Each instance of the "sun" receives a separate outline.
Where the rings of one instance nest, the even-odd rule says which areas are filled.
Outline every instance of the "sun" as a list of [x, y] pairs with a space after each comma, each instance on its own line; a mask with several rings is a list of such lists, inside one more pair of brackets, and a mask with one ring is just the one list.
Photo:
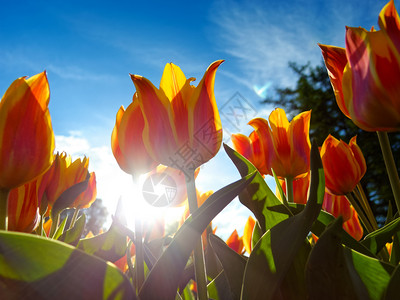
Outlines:
[[166, 224], [172, 223], [178, 221], [183, 213], [184, 209], [183, 207], [170, 207], [167, 205], [159, 205], [159, 202], [164, 198], [168, 199], [174, 192], [168, 182], [159, 181], [155, 182], [150, 182], [152, 189], [149, 188], [148, 176], [142, 175], [136, 183], [131, 180], [130, 184], [125, 184], [123, 190], [120, 190], [123, 209], [128, 227], [134, 231], [135, 225], [135, 219], [139, 219], [144, 223], [152, 225], [151, 224], [163, 219]]

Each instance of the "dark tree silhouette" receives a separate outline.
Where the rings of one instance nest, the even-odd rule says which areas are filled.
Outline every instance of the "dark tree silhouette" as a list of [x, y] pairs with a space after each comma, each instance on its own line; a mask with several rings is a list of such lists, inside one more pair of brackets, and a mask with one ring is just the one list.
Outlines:
[[[276, 95], [268, 97], [262, 102], [273, 106], [284, 108], [288, 115], [288, 119], [303, 111], [312, 110], [311, 118], [310, 135], [311, 139], [316, 139], [320, 146], [329, 134], [348, 143], [351, 138], [357, 134], [357, 143], [363, 151], [367, 164], [367, 172], [361, 182], [363, 187], [366, 192], [379, 225], [383, 224], [386, 218], [388, 203], [391, 202], [394, 209], [395, 207], [392, 193], [388, 177], [386, 171], [376, 132], [367, 132], [360, 129], [348, 118], [341, 112], [337, 104], [324, 63], [314, 67], [309, 64], [300, 66], [294, 62], [290, 62], [289, 67], [294, 73], [297, 79], [295, 87], [276, 88]], [[395, 160], [399, 170], [400, 144], [400, 135], [392, 132], [389, 136], [392, 145], [392, 149]]]

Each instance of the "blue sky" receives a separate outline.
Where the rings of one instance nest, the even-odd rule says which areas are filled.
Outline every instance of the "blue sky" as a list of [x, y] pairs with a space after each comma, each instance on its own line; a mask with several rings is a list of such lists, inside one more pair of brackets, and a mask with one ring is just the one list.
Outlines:
[[[120, 105], [128, 106], [135, 90], [128, 73], [143, 75], [158, 86], [165, 63], [172, 62], [180, 67], [187, 77], [197, 77], [196, 85], [210, 63], [218, 59], [226, 59], [217, 72], [215, 91], [218, 107], [225, 107], [237, 99], [254, 109], [249, 116], [244, 117], [233, 127], [235, 121], [222, 118], [223, 125], [227, 130], [225, 138], [229, 144], [229, 132], [249, 133], [250, 129], [246, 126], [247, 118], [258, 116], [266, 118], [271, 108], [260, 105], [261, 97], [255, 92], [264, 86], [264, 94], [273, 92], [273, 87], [293, 85], [296, 79], [287, 67], [289, 60], [304, 64], [309, 62], [314, 65], [320, 63], [321, 56], [317, 43], [344, 46], [345, 26], [377, 27], [378, 14], [386, 2], [381, 0], [287, 1], [146, 1], [23, 1], [15, 2], [2, 0], [0, 14], [0, 93], [4, 93], [13, 80], [22, 76], [31, 76], [47, 69], [51, 92], [50, 109], [58, 150], [65, 150], [74, 157], [86, 155], [90, 158], [90, 170], [97, 172], [98, 194], [112, 210], [125, 186], [130, 184], [130, 178], [119, 169], [111, 153], [110, 137]], [[198, 180], [198, 186], [202, 191], [215, 190], [239, 178], [238, 174], [222, 149], [216, 158], [202, 168]], [[220, 233], [225, 236], [237, 226], [240, 234], [248, 214], [236, 200], [217, 218]]]

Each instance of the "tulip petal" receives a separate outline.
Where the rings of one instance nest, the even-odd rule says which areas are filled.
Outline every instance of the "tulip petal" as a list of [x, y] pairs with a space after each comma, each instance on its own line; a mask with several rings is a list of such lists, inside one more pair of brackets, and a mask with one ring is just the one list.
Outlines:
[[200, 152], [202, 161], [199, 165], [206, 162], [217, 154], [222, 142], [222, 128], [214, 93], [214, 85], [217, 68], [222, 64], [223, 60], [220, 60], [213, 63], [209, 66], [199, 84], [195, 89], [189, 101], [188, 109], [189, 135], [189, 143], [194, 148], [201, 148]]
[[146, 173], [152, 170], [158, 164], [152, 159], [147, 150], [144, 143], [143, 134], [145, 123], [143, 115], [139, 105], [139, 101], [134, 97], [133, 101], [127, 108], [121, 119], [121, 121], [118, 130], [118, 141], [120, 149], [128, 168], [128, 173], [133, 175]]
[[170, 102], [162, 90], [158, 90], [149, 80], [141, 76], [135, 75], [130, 75], [136, 88], [138, 97], [138, 101], [144, 117], [145, 124], [143, 132], [143, 141], [149, 154], [160, 163], [166, 165], [171, 165], [171, 154], [176, 153], [179, 149], [179, 145], [177, 143], [178, 138], [174, 129], [173, 130], [174, 122], [173, 116], [170, 105]]
[[120, 124], [122, 117], [125, 112], [125, 110], [123, 106], [121, 106], [117, 113], [116, 118], [116, 122], [112, 132], [111, 139], [111, 146], [113, 154], [118, 164], [122, 170], [129, 174], [130, 174], [131, 170], [129, 166], [126, 158], [122, 153], [119, 144], [118, 137]]
[[342, 82], [344, 69], [347, 63], [346, 50], [343, 48], [319, 44], [320, 49], [321, 48], [323, 56], [328, 73], [335, 96], [338, 105], [341, 111], [350, 119], [350, 116], [347, 108], [345, 104], [344, 99], [342, 87]]
[[173, 117], [175, 126], [171, 126], [175, 133], [174, 133], [177, 138], [177, 144], [181, 145], [187, 141], [188, 133], [188, 105], [187, 100], [191, 98], [194, 88], [190, 83], [194, 78], [187, 79], [179, 67], [171, 63], [170, 63], [165, 66], [160, 85], [160, 90], [164, 91], [165, 95], [171, 103]]
[[[368, 131], [392, 131], [400, 128], [400, 104], [398, 100], [400, 96], [400, 88], [397, 83], [400, 76], [400, 56], [391, 46], [384, 32], [381, 31], [369, 32], [361, 28], [347, 28], [346, 35], [346, 50], [350, 69], [345, 68], [345, 73], [351, 71], [351, 93], [348, 91], [350, 87], [343, 86], [343, 90], [345, 102], [352, 120], [361, 128]], [[349, 77], [344, 74], [343, 79]]]
[[378, 23], [381, 29], [386, 32], [390, 39], [394, 44], [398, 52], [400, 52], [400, 21], [399, 16], [394, 5], [394, 1], [390, 0], [385, 6], [380, 13]]

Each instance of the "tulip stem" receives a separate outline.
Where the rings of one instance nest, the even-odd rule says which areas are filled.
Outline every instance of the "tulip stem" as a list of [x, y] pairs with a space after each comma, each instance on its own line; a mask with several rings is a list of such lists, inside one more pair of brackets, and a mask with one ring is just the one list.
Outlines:
[[135, 220], [135, 239], [136, 255], [135, 259], [136, 279], [136, 288], [138, 292], [139, 292], [144, 282], [144, 256], [143, 251], [142, 230], [142, 221], [140, 217], [136, 217]]
[[50, 238], [54, 238], [54, 235], [58, 227], [59, 222], [60, 218], [60, 213], [56, 213], [58, 214], [55, 216], [52, 215], [54, 214], [51, 214], [52, 222], [49, 236]]
[[[201, 235], [200, 239], [196, 242], [194, 250], [194, 256], [195, 276], [197, 285], [198, 299], [203, 300], [208, 299], [206, 277], [205, 262], [204, 258], [203, 245]], [[190, 173], [190, 177], [188, 179], [186, 176], [186, 181], [188, 200], [189, 210], [192, 215], [198, 208], [197, 195], [196, 191], [194, 173]]]
[[390, 143], [387, 132], [383, 132], [377, 131], [377, 133], [386, 168], [391, 186], [398, 212], [400, 210], [400, 181], [395, 163], [391, 149]]
[[287, 199], [289, 203], [293, 203], [294, 201], [293, 181], [293, 178], [291, 177], [287, 177], [285, 178], [286, 184], [286, 189]]
[[8, 197], [10, 190], [6, 189], [0, 189], [0, 230], [7, 230], [8, 228]]
[[369, 203], [367, 198], [360, 183], [358, 183], [355, 190], [354, 189], [353, 193], [357, 199], [358, 198], [365, 211], [367, 216], [369, 219], [372, 226], [375, 231], [376, 229], [377, 231], [378, 227], [376, 220]]
[[[140, 215], [136, 214], [135, 217], [135, 233], [134, 240], [132, 241], [135, 245], [135, 268], [134, 268], [136, 276], [135, 281], [134, 281], [137, 293], [139, 293], [140, 289], [145, 281], [144, 266], [144, 261], [143, 238], [143, 225], [142, 220]], [[139, 186], [139, 178], [137, 174], [132, 176], [133, 181], [133, 185], [135, 197], [138, 197], [140, 201], [141, 193]], [[134, 278], [131, 279], [134, 280]]]
[[76, 221], [79, 211], [79, 209], [77, 208], [75, 208], [74, 211], [70, 224], [69, 229], [72, 229]]

